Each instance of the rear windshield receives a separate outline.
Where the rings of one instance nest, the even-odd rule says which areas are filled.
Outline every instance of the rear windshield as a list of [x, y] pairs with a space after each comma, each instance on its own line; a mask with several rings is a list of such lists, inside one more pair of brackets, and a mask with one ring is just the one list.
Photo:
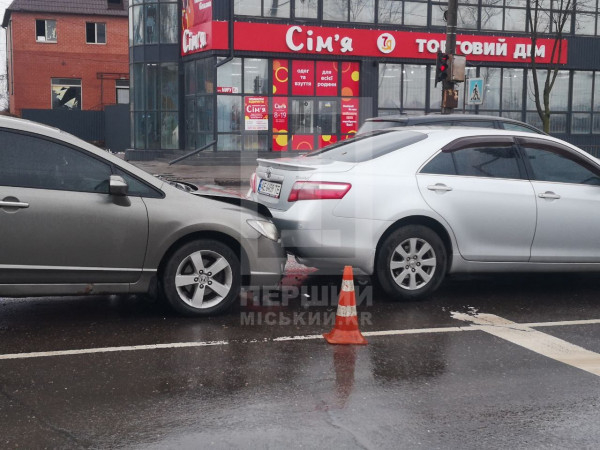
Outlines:
[[362, 134], [373, 131], [377, 130], [390, 128], [395, 127], [401, 127], [406, 125], [405, 121], [400, 122], [392, 121], [366, 121], [358, 130], [357, 134]]
[[320, 150], [306, 155], [306, 157], [313, 157], [317, 156], [324, 159], [346, 162], [362, 162], [371, 160], [426, 139], [427, 135], [419, 132], [411, 131], [379, 131], [344, 141], [324, 148]]

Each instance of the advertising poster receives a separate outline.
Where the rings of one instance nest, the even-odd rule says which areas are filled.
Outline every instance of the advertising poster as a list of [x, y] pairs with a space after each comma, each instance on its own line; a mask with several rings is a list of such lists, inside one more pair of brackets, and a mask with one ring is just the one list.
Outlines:
[[316, 96], [338, 96], [338, 62], [332, 62], [318, 61], [316, 64]]
[[306, 61], [296, 60], [292, 62], [292, 95], [297, 96], [314, 96], [314, 61]]
[[182, 5], [182, 29], [181, 50], [183, 56], [208, 50], [212, 48], [212, 0], [183, 0]]
[[268, 131], [268, 120], [269, 116], [268, 107], [268, 97], [244, 97], [245, 123], [245, 131]]
[[314, 150], [314, 135], [292, 135], [292, 150], [303, 151], [310, 151]]
[[341, 103], [341, 134], [355, 134], [358, 129], [358, 125], [359, 103], [359, 99], [353, 98], [349, 99], [343, 99]]
[[273, 117], [272, 121], [273, 139], [273, 151], [287, 151], [288, 143], [288, 107], [289, 105], [287, 97], [273, 97]]
[[333, 135], [320, 135], [319, 140], [319, 148], [322, 148], [337, 142], [337, 136]]
[[341, 64], [342, 68], [342, 86], [341, 95], [345, 97], [358, 97], [360, 94], [359, 89], [360, 71], [360, 64], [356, 62], [345, 62]]
[[286, 60], [273, 60], [273, 95], [288, 95], [289, 70], [288, 68], [290, 63]]

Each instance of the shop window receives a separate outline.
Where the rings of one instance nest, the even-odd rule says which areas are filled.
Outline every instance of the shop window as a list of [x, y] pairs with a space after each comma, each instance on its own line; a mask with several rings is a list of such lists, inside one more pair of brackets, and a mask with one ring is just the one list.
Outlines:
[[575, 71], [573, 74], [572, 110], [582, 112], [592, 112], [592, 100], [590, 93], [594, 91], [593, 87], [594, 73], [592, 72]]
[[81, 110], [81, 98], [82, 92], [81, 83], [81, 79], [74, 79], [52, 78], [51, 88], [52, 100], [52, 109]]
[[522, 110], [523, 86], [523, 69], [503, 69], [502, 80], [502, 110]]
[[196, 99], [195, 109], [196, 113], [196, 125], [195, 129], [200, 132], [208, 133], [213, 132], [214, 128], [213, 105], [213, 96], [197, 96]]
[[161, 149], [179, 149], [179, 130], [178, 121], [179, 117], [178, 113], [174, 112], [163, 112], [161, 116], [161, 127], [160, 131], [161, 141]]
[[144, 109], [149, 110], [157, 110], [159, 106], [159, 74], [160, 66], [157, 64], [153, 63], [151, 64], [147, 64], [145, 68], [145, 93], [146, 104]]
[[144, 43], [144, 7], [142, 6], [135, 6], [131, 8], [131, 20], [132, 24], [131, 26], [133, 34], [133, 45], [140, 45]]
[[197, 79], [196, 84], [198, 93], [203, 94], [209, 94], [214, 92], [214, 71], [215, 61], [212, 57], [208, 59], [197, 60], [196, 73]]
[[318, 0], [296, 0], [295, 3], [294, 14], [296, 18], [316, 19], [318, 12]]
[[[219, 67], [217, 71], [217, 92], [219, 93], [236, 94], [241, 92], [242, 74], [242, 58], [234, 58], [233, 60]], [[219, 57], [219, 61], [223, 59]]]
[[158, 6], [154, 4], [150, 4], [145, 6], [145, 44], [153, 44], [158, 43], [159, 34], [158, 31], [157, 19], [158, 13]]
[[571, 123], [571, 133], [576, 134], [589, 134], [591, 130], [592, 122], [592, 115], [584, 113], [573, 113]]
[[503, 24], [503, 8], [489, 7], [483, 7], [481, 11], [481, 30], [502, 30]]
[[172, 3], [170, 4], [160, 4], [160, 42], [164, 44], [178, 44], [178, 25], [177, 4]]
[[241, 15], [258, 16], [262, 16], [262, 0], [235, 0], [234, 5], [234, 10], [235, 14]]
[[292, 134], [302, 135], [313, 134], [313, 108], [314, 104], [313, 100], [301, 99], [292, 99], [291, 118], [291, 130]]
[[242, 110], [242, 98], [239, 96], [231, 96], [219, 95], [217, 98], [217, 108], [218, 130], [220, 132], [240, 132], [241, 128]]
[[400, 100], [401, 70], [401, 64], [379, 64], [379, 84], [378, 95], [379, 99], [378, 103], [380, 108], [396, 108], [400, 109], [401, 105]]
[[217, 151], [242, 151], [242, 144], [241, 135], [221, 134], [218, 136], [217, 147]]
[[350, 22], [358, 22], [373, 23], [375, 10], [374, 0], [350, 0], [349, 7], [349, 18]]
[[87, 22], [86, 25], [86, 43], [91, 44], [106, 44], [106, 23], [91, 23]]
[[575, 34], [580, 35], [595, 35], [596, 15], [594, 12], [577, 12], [577, 18], [575, 22]]
[[427, 3], [415, 2], [410, 2], [406, 1], [408, 2], [404, 2], [404, 25], [419, 26], [427, 26]]
[[403, 65], [403, 107], [413, 109], [425, 109], [426, 85], [427, 78], [426, 71], [426, 66], [420, 65]]
[[[559, 73], [554, 82], [553, 88], [550, 94], [550, 109], [553, 111], [566, 111], [568, 108], [569, 86], [569, 71], [559, 71]], [[532, 71], [529, 69], [527, 83], [532, 95], [528, 95], [527, 109], [531, 111], [536, 111]], [[542, 95], [547, 72], [538, 68], [537, 73], [538, 81], [540, 89], [540, 95]], [[521, 70], [519, 69], [504, 69], [507, 70]]]
[[129, 94], [130, 90], [129, 85], [129, 80], [116, 80], [116, 104], [129, 104], [130, 99]]
[[505, 14], [504, 25], [504, 29], [507, 31], [513, 31], [522, 32], [526, 30], [526, 10], [522, 9], [506, 8], [504, 14]]
[[[403, 2], [399, 0], [379, 0], [378, 13], [378, 23], [395, 24], [402, 24]], [[435, 6], [431, 7], [435, 9]]]
[[166, 111], [174, 111], [178, 110], [178, 65], [174, 63], [161, 64], [161, 75], [160, 79], [161, 89], [161, 110]]
[[288, 18], [290, 17], [290, 0], [264, 0], [264, 7], [263, 16], [267, 17]]
[[54, 43], [57, 42], [56, 20], [36, 20], [36, 42], [50, 42]]
[[264, 59], [244, 58], [244, 93], [251, 94], [268, 94], [268, 60]]
[[336, 135], [339, 128], [339, 124], [340, 110], [338, 101], [328, 100], [319, 101], [319, 112], [317, 120], [317, 133], [321, 135]]

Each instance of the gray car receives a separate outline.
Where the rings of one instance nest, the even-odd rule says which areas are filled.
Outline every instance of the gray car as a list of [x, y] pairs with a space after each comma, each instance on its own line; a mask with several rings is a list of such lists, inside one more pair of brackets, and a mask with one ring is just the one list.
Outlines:
[[358, 136], [366, 134], [372, 131], [390, 128], [401, 127], [428, 126], [459, 127], [502, 129], [513, 131], [521, 131], [545, 135], [547, 134], [535, 127], [517, 120], [504, 117], [487, 115], [471, 114], [458, 114], [444, 115], [437, 113], [423, 115], [392, 115], [376, 117], [367, 119], [361, 126], [356, 135]]
[[283, 244], [303, 262], [311, 266], [337, 270], [345, 265], [353, 265], [358, 273], [375, 276], [381, 286], [391, 295], [398, 298], [416, 298], [433, 292], [448, 273], [530, 271], [600, 271], [600, 166], [597, 159], [570, 144], [548, 136], [516, 131], [466, 128], [432, 129], [411, 127], [378, 131], [330, 146], [302, 157], [274, 160], [260, 159], [253, 181], [253, 197], [271, 209], [275, 223], [281, 228]]
[[206, 315], [223, 311], [237, 298], [241, 284], [274, 285], [280, 280], [285, 260], [277, 229], [256, 204], [238, 199], [208, 198], [188, 193], [152, 176], [128, 163], [75, 137], [50, 127], [14, 118], [0, 116], [0, 297], [129, 293], [147, 293], [158, 287], [175, 310], [186, 315]]

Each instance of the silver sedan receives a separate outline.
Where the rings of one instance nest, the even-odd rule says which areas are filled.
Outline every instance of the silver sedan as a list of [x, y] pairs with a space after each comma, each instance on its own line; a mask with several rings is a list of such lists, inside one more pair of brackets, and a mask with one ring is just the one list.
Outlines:
[[521, 132], [481, 129], [424, 129], [393, 129], [346, 141], [302, 157], [279, 160], [260, 160], [252, 181], [252, 197], [270, 208], [276, 224], [280, 227], [284, 246], [304, 263], [316, 267], [336, 269], [348, 263], [365, 275], [374, 275], [385, 291], [397, 298], [415, 298], [434, 292], [447, 273], [470, 272], [542, 271], [600, 271], [600, 166], [595, 158], [570, 144], [551, 137]]
[[242, 200], [192, 195], [150, 175], [112, 155], [59, 130], [19, 119], [0, 117], [0, 275], [0, 297], [126, 293], [145, 293], [159, 289], [174, 309], [185, 315], [206, 315], [223, 311], [237, 298], [241, 283], [273, 285], [279, 281], [285, 260], [277, 229], [269, 218], [259, 213], [261, 206]]

